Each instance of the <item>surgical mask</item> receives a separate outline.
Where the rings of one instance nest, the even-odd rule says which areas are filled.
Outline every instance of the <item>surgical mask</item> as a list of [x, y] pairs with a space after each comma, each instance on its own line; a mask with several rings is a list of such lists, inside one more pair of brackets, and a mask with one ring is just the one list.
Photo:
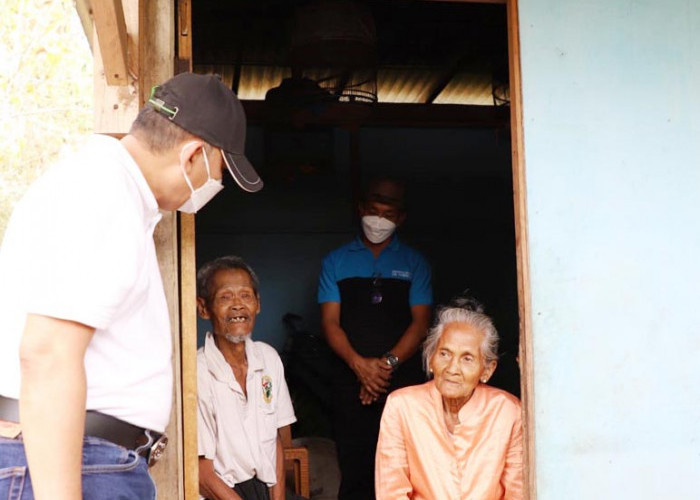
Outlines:
[[195, 190], [185, 170], [182, 155], [189, 144], [183, 147], [183, 151], [181, 152], [180, 167], [191, 192], [190, 198], [184, 204], [178, 208], [179, 211], [187, 213], [195, 213], [205, 205], [219, 192], [224, 188], [221, 180], [212, 179], [207, 154], [203, 147], [202, 152], [207, 172], [208, 178], [204, 184]]
[[365, 235], [370, 242], [374, 244], [378, 244], [381, 243], [390, 237], [394, 232], [396, 228], [396, 224], [388, 219], [374, 215], [362, 216], [362, 228]]

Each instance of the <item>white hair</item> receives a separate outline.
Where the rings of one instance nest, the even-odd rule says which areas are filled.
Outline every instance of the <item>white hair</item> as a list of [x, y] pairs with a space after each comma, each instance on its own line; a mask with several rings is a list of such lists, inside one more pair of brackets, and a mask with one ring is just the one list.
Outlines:
[[229, 333], [228, 333], [226, 334], [225, 335], [225, 339], [231, 343], [235, 344], [244, 342], [249, 338], [251, 338], [251, 334], [235, 336]]
[[484, 365], [487, 366], [498, 359], [498, 349], [499, 337], [496, 329], [490, 317], [483, 313], [483, 307], [474, 300], [458, 299], [450, 305], [442, 308], [438, 311], [436, 323], [429, 331], [423, 347], [423, 361], [426, 373], [430, 373], [430, 361], [435, 352], [446, 325], [453, 323], [465, 323], [484, 333], [480, 351]]

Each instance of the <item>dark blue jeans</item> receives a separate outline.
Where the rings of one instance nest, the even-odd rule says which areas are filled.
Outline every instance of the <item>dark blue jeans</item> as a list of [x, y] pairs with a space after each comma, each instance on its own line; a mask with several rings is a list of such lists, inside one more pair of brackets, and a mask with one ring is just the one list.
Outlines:
[[[84, 500], [155, 500], [156, 495], [155, 485], [148, 473], [148, 467], [144, 458], [129, 450], [102, 439], [87, 436], [83, 442], [82, 492]], [[8, 439], [0, 437], [0, 498], [11, 500], [30, 500], [34, 498], [30, 477], [28, 471], [22, 438]]]

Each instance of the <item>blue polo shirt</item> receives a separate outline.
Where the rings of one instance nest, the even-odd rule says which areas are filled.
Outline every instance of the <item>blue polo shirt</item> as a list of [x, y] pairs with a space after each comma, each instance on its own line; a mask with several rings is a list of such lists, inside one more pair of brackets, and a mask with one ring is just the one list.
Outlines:
[[410, 283], [408, 298], [409, 306], [432, 304], [431, 274], [429, 265], [423, 256], [416, 250], [400, 242], [395, 234], [390, 243], [382, 251], [376, 259], [370, 249], [365, 246], [359, 236], [349, 243], [331, 252], [324, 258], [318, 291], [318, 302], [342, 302], [339, 282], [351, 278], [361, 278], [405, 281]]

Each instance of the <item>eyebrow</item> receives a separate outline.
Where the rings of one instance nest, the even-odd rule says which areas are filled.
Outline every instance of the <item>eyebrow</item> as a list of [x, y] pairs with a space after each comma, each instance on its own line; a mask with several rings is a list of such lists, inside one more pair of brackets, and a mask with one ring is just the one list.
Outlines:
[[[478, 350], [476, 353], [470, 349], [463, 351], [459, 351], [460, 356], [470, 355], [476, 357], [478, 354]], [[438, 352], [443, 351], [447, 351], [453, 354], [458, 353], [458, 351], [457, 351], [447, 346], [441, 346], [443, 347], [438, 347]]]

